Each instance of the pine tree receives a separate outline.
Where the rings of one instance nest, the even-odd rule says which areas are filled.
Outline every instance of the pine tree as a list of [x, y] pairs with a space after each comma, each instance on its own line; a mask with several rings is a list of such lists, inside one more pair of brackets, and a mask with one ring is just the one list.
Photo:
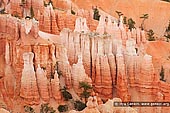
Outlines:
[[26, 112], [31, 113], [35, 113], [34, 109], [30, 106], [24, 106], [25, 113]]
[[149, 15], [148, 14], [144, 14], [139, 18], [143, 19], [140, 27], [141, 27], [142, 30], [144, 30], [144, 24], [145, 20], [149, 18]]
[[148, 41], [155, 41], [154, 32], [152, 29], [150, 29], [147, 34], [148, 36]]
[[120, 16], [124, 15], [123, 14], [123, 13], [119, 11], [115, 11], [120, 19]]
[[99, 10], [97, 8], [97, 7], [93, 9], [94, 14], [93, 15], [93, 19], [98, 20], [100, 19]]
[[88, 90], [92, 89], [92, 85], [91, 87], [87, 82], [80, 82], [79, 85], [80, 88], [83, 88], [83, 92], [79, 95], [83, 98], [85, 98], [85, 104], [87, 101], [88, 96], [89, 97], [91, 92]]
[[123, 19], [123, 24], [127, 24], [127, 17], [125, 15]]
[[41, 104], [40, 113], [55, 113], [57, 111], [55, 110], [54, 109], [54, 108], [48, 105], [50, 104], [47, 103], [45, 104]]
[[128, 19], [128, 25], [131, 32], [134, 27], [135, 29], [135, 24], [136, 24], [134, 20], [131, 18]]

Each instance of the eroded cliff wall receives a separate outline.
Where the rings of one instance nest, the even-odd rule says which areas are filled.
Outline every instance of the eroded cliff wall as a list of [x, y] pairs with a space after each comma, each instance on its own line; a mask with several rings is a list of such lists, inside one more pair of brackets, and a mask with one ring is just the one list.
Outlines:
[[[122, 18], [120, 18], [120, 23], [112, 22], [110, 17], [106, 22], [106, 16], [102, 15], [99, 22], [94, 21], [86, 12], [81, 9], [79, 15], [75, 16], [65, 12], [61, 12], [53, 9], [51, 5], [47, 6], [42, 14], [37, 14], [38, 22], [34, 19], [19, 19], [7, 14], [0, 15], [0, 48], [1, 46], [0, 55], [0, 97], [7, 107], [8, 109], [17, 111], [18, 110], [22, 112], [21, 108], [25, 105], [38, 105], [41, 103], [54, 101], [57, 105], [63, 101], [60, 91], [61, 86], [59, 77], [61, 73], [64, 79], [65, 86], [69, 89], [75, 90], [76, 94], [80, 95], [79, 82], [85, 81], [91, 84], [99, 97], [105, 100], [110, 98], [117, 97], [121, 98], [124, 101], [147, 101], [151, 102], [160, 101], [167, 101], [170, 99], [169, 83], [160, 81], [159, 78], [159, 71], [155, 71], [152, 59], [152, 54], [148, 55], [146, 51], [148, 44], [145, 37], [145, 31], [140, 30], [139, 28], [129, 31], [123, 24]], [[145, 108], [139, 107], [137, 111], [140, 113], [147, 112], [156, 112], [157, 108]], [[160, 113], [168, 112], [169, 108], [159, 108]], [[16, 109], [18, 105], [21, 109]], [[90, 31], [97, 30], [94, 32]]]

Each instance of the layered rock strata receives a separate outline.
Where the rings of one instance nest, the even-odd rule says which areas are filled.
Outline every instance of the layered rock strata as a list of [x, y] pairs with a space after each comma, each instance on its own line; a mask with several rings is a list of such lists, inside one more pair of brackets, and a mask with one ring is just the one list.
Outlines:
[[[38, 22], [34, 19], [18, 19], [9, 15], [0, 15], [0, 59], [2, 63], [0, 65], [0, 94], [8, 108], [12, 109], [14, 105], [13, 101], [19, 101], [23, 104], [35, 105], [40, 104], [41, 99], [46, 102], [49, 102], [52, 97], [58, 102], [61, 100], [61, 95], [59, 91], [60, 87], [59, 82], [60, 75], [63, 76], [65, 84], [68, 89], [74, 88], [80, 94], [79, 86], [79, 82], [85, 81], [93, 85], [94, 91], [97, 92], [100, 98], [105, 99], [111, 98], [116, 96], [121, 98], [124, 101], [166, 101], [170, 99], [169, 93], [169, 83], [163, 82], [159, 80], [159, 74], [155, 72], [152, 61], [152, 56], [145, 53], [145, 48], [144, 48], [146, 41], [145, 36], [145, 32], [138, 29], [132, 29], [132, 31], [128, 31], [124, 26], [122, 22], [122, 16], [120, 19], [120, 23], [114, 22], [113, 24], [110, 17], [107, 18], [102, 14], [95, 34], [90, 32], [91, 28], [89, 22], [91, 18], [83, 14], [78, 14], [82, 17], [71, 16], [71, 20], [66, 19], [70, 15], [63, 12], [53, 10], [52, 6], [50, 4], [43, 13], [39, 13], [39, 28], [38, 27]], [[139, 107], [137, 112], [156, 112], [155, 108], [148, 108], [144, 109]], [[161, 107], [158, 110], [166, 113], [170, 109]], [[43, 31], [44, 35], [40, 35], [39, 30], [40, 27], [41, 32]], [[15, 4], [19, 4], [18, 0], [14, 0]], [[71, 29], [62, 29], [66, 27]], [[14, 9], [18, 7], [14, 5]]]
[[39, 96], [37, 84], [36, 79], [35, 73], [33, 65], [33, 60], [34, 54], [30, 52], [28, 53], [24, 53], [23, 56], [24, 63], [24, 67], [22, 71], [21, 84], [20, 95], [23, 99], [24, 97], [24, 101], [27, 103], [34, 104], [39, 104], [40, 99]]

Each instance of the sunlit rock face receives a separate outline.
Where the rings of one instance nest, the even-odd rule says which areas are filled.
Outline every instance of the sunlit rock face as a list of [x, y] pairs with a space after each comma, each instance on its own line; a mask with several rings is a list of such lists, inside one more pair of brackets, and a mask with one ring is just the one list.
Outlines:
[[51, 90], [52, 94], [52, 97], [58, 102], [62, 101], [61, 100], [61, 96], [60, 87], [59, 83], [60, 85], [58, 75], [56, 70], [55, 72], [54, 77], [55, 78], [51, 80], [51, 88], [52, 92]]
[[37, 67], [36, 72], [37, 82], [38, 86], [40, 95], [43, 100], [48, 102], [50, 97], [49, 94], [48, 83], [47, 76], [47, 72], [40, 67], [40, 65], [38, 65], [38, 69]]
[[[91, 80], [89, 76], [88, 78], [88, 76], [85, 72], [85, 71], [82, 61], [82, 55], [80, 55], [82, 54], [78, 55], [78, 60], [77, 64], [73, 64], [72, 69], [72, 73], [73, 87], [76, 91], [78, 93], [82, 92], [81, 91], [79, 87], [79, 83], [82, 82], [86, 82], [90, 84], [91, 86]], [[80, 71], [77, 71], [78, 70]]]
[[20, 96], [24, 98], [24, 101], [30, 104], [39, 104], [39, 96], [37, 84], [35, 73], [33, 65], [33, 60], [34, 54], [30, 52], [28, 53], [24, 53], [23, 56], [24, 63], [24, 67], [22, 71], [21, 83]]
[[[8, 4], [8, 0], [3, 0], [6, 8], [6, 12], [13, 14], [13, 16], [8, 14], [0, 15], [0, 87], [0, 100], [11, 110], [21, 110], [19, 112], [23, 112], [23, 105], [33, 105], [38, 106], [43, 103], [55, 103], [55, 105], [64, 103], [61, 94], [60, 89], [65, 86], [75, 96], [79, 95], [82, 91], [79, 87], [79, 82], [86, 82], [93, 86], [93, 90], [98, 97], [88, 98], [87, 107], [83, 112], [94, 112], [98, 113], [115, 112], [122, 113], [131, 112], [137, 113], [131, 108], [114, 107], [110, 104], [114, 101], [113, 97], [119, 97], [123, 102], [128, 101], [157, 101], [170, 101], [169, 90], [168, 74], [165, 78], [168, 82], [160, 81], [159, 78], [159, 69], [154, 69], [159, 67], [154, 65], [155, 61], [155, 54], [163, 54], [167, 55], [161, 47], [165, 45], [159, 41], [151, 43], [146, 40], [145, 31], [141, 30], [138, 28], [130, 30], [123, 24], [123, 16], [120, 17], [119, 21], [106, 13], [102, 12], [99, 22], [92, 19], [92, 12], [77, 9], [75, 15], [71, 14], [70, 9], [67, 11], [63, 11], [53, 8], [52, 4], [47, 5], [47, 7], [44, 7], [43, 0], [37, 1], [27, 0], [26, 6], [21, 5], [21, 1], [13, 0]], [[137, 112], [141, 113], [145, 112], [148, 113], [160, 112], [169, 113], [169, 107], [149, 108], [137, 107]], [[32, 6], [36, 17], [32, 19], [21, 17], [30, 16], [30, 7]], [[155, 52], [147, 53], [146, 49], [148, 47]], [[159, 45], [161, 52], [156, 52], [157, 44]], [[101, 100], [106, 100], [110, 98], [106, 104], [102, 104]], [[14, 15], [17, 11], [18, 18], [14, 17]], [[98, 106], [96, 100], [100, 101]], [[156, 62], [161, 58], [157, 57]], [[167, 67], [165, 73], [168, 73]], [[55, 6], [58, 3], [54, 2]]]
[[30, 11], [31, 7], [33, 8], [34, 16], [37, 17], [38, 12], [41, 12], [42, 13], [44, 9], [44, 4], [43, 0], [36, 1], [30, 0], [22, 0], [24, 1], [18, 0], [14, 0], [12, 1], [6, 1], [5, 4], [6, 8], [6, 12], [7, 12], [13, 15], [21, 17], [31, 16]]

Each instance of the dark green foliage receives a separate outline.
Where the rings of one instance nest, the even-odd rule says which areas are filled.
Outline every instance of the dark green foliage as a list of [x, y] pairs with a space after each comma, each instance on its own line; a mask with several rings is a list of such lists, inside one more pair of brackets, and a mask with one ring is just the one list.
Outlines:
[[87, 90], [92, 89], [92, 85], [91, 87], [87, 82], [80, 82], [79, 85], [79, 87], [85, 89], [83, 90]]
[[34, 16], [34, 11], [32, 6], [31, 4], [30, 10], [31, 18], [35, 17]]
[[135, 29], [135, 24], [136, 24], [134, 20], [131, 18], [129, 18], [128, 21], [128, 26], [131, 32], [134, 27]]
[[24, 106], [25, 113], [26, 112], [31, 113], [35, 113], [34, 109], [30, 106]]
[[85, 98], [85, 104], [87, 101], [87, 99], [90, 95], [91, 91], [88, 90], [92, 89], [92, 85], [91, 87], [87, 82], [80, 82], [79, 85], [80, 88], [83, 88], [83, 92], [80, 94], [81, 98]]
[[[120, 20], [120, 15], [121, 17], [123, 15], [123, 13], [119, 11], [115, 11], [117, 14]], [[119, 19], [118, 21], [118, 27], [120, 23], [120, 21]]]
[[74, 10], [71, 9], [71, 14], [75, 15], [76, 14]]
[[74, 104], [74, 108], [78, 111], [82, 111], [86, 106], [86, 104], [78, 100], [76, 100]]
[[164, 78], [164, 69], [162, 65], [160, 75], [160, 80], [166, 82], [166, 80]]
[[68, 111], [68, 106], [66, 105], [59, 105], [58, 108], [59, 113], [60, 112], [64, 112]]
[[41, 104], [40, 113], [55, 113], [57, 111], [53, 109], [54, 108], [48, 105], [50, 104], [47, 103], [45, 104]]
[[127, 17], [125, 15], [123, 19], [123, 24], [127, 24]]
[[143, 19], [140, 27], [141, 27], [142, 30], [144, 30], [144, 24], [145, 20], [149, 18], [149, 15], [148, 14], [144, 14], [139, 18]]
[[119, 11], [115, 11], [120, 19], [120, 16], [124, 15], [123, 14], [123, 13]]
[[168, 27], [167, 27], [164, 35], [167, 39], [167, 42], [169, 42], [170, 36], [170, 20], [169, 23]]
[[70, 99], [72, 99], [72, 95], [66, 90], [66, 87], [62, 88], [64, 89], [60, 89], [63, 97], [64, 97], [64, 100], [67, 101]]
[[155, 41], [154, 33], [152, 29], [150, 29], [147, 34], [148, 36], [148, 41]]
[[100, 19], [99, 10], [97, 8], [97, 7], [93, 9], [94, 14], [93, 15], [93, 19], [98, 20]]

